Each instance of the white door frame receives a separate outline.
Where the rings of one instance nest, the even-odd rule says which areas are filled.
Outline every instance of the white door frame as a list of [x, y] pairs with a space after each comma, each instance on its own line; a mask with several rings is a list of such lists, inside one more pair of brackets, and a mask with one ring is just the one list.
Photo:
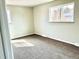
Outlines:
[[13, 52], [10, 39], [9, 31], [8, 27], [8, 23], [6, 11], [5, 2], [4, 0], [0, 0], [0, 22], [1, 32], [1, 36], [3, 44], [2, 43], [4, 50], [3, 48], [4, 51], [5, 59], [14, 59]]
[[2, 42], [1, 31], [0, 32], [0, 59], [5, 59], [5, 57], [3, 47]]

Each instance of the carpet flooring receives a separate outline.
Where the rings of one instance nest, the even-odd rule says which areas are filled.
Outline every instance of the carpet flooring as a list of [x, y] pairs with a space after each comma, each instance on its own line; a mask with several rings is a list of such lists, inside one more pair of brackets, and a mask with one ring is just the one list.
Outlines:
[[53, 40], [39, 36], [35, 35], [33, 36], [31, 36], [18, 39], [14, 40], [12, 40], [12, 42], [14, 53], [14, 59], [79, 59], [79, 48], [72, 45], [71, 45], [61, 42], [54, 40]]

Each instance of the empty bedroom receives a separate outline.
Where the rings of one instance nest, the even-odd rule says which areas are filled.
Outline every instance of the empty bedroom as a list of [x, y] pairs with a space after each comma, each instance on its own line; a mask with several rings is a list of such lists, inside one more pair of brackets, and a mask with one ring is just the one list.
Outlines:
[[79, 6], [78, 8], [79, 4], [79, 1], [77, 0], [8, 0], [4, 1], [6, 2], [6, 11], [8, 22], [9, 35], [10, 37], [10, 42], [12, 46], [13, 53], [14, 59], [79, 59]]

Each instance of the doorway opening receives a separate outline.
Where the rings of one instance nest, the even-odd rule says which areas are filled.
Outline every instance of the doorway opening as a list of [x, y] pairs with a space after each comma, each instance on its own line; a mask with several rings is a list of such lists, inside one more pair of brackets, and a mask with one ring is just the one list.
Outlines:
[[[63, 29], [64, 28], [66, 27], [62, 26], [63, 23], [53, 23], [55, 25], [53, 25], [50, 23], [49, 25], [48, 18], [48, 13], [50, 5], [53, 5], [50, 3], [54, 3], [52, 2], [48, 3], [47, 1], [47, 5], [45, 2], [44, 4], [46, 5], [41, 4], [43, 5], [38, 6], [39, 4], [37, 6], [39, 7], [34, 7], [35, 2], [34, 2], [32, 7], [30, 4], [30, 7], [25, 6], [24, 4], [22, 5], [17, 4], [16, 6], [16, 3], [18, 2], [14, 1], [13, 4], [10, 4], [6, 6], [6, 11], [8, 19], [8, 25], [10, 36], [11, 42], [13, 49], [14, 55], [14, 59], [65, 59], [63, 58], [68, 59], [75, 59], [79, 58], [79, 48], [76, 47], [70, 44], [62, 42], [60, 39], [54, 40], [56, 39], [50, 39], [50, 37], [53, 38], [58, 38], [56, 37], [65, 38], [63, 37], [67, 38], [70, 36], [66, 37], [67, 36], [62, 37], [63, 33], [63, 31], [67, 34], [67, 32], [65, 32], [68, 29]], [[62, 29], [61, 28], [64, 30], [62, 31], [60, 30], [56, 30], [58, 29]], [[23, 4], [24, 2], [24, 1], [22, 2]], [[44, 8], [46, 9], [41, 9]], [[65, 25], [67, 28], [66, 24]], [[19, 2], [21, 3], [21, 1]], [[71, 41], [72, 43], [72, 40]], [[71, 52], [72, 51], [74, 52]]]

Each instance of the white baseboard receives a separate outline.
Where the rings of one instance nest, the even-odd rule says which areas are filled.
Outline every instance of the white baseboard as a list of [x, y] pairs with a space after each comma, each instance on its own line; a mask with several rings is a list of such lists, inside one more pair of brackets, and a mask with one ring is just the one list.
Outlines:
[[27, 36], [32, 35], [35, 33], [31, 33], [29, 34], [23, 35], [15, 37], [11, 37], [11, 39], [14, 39]]
[[45, 37], [47, 37], [51, 39], [57, 40], [63, 42], [74, 45], [75, 46], [79, 47], [79, 43], [70, 42], [68, 41], [55, 38], [50, 37], [45, 35], [37, 34], [38, 35]]

